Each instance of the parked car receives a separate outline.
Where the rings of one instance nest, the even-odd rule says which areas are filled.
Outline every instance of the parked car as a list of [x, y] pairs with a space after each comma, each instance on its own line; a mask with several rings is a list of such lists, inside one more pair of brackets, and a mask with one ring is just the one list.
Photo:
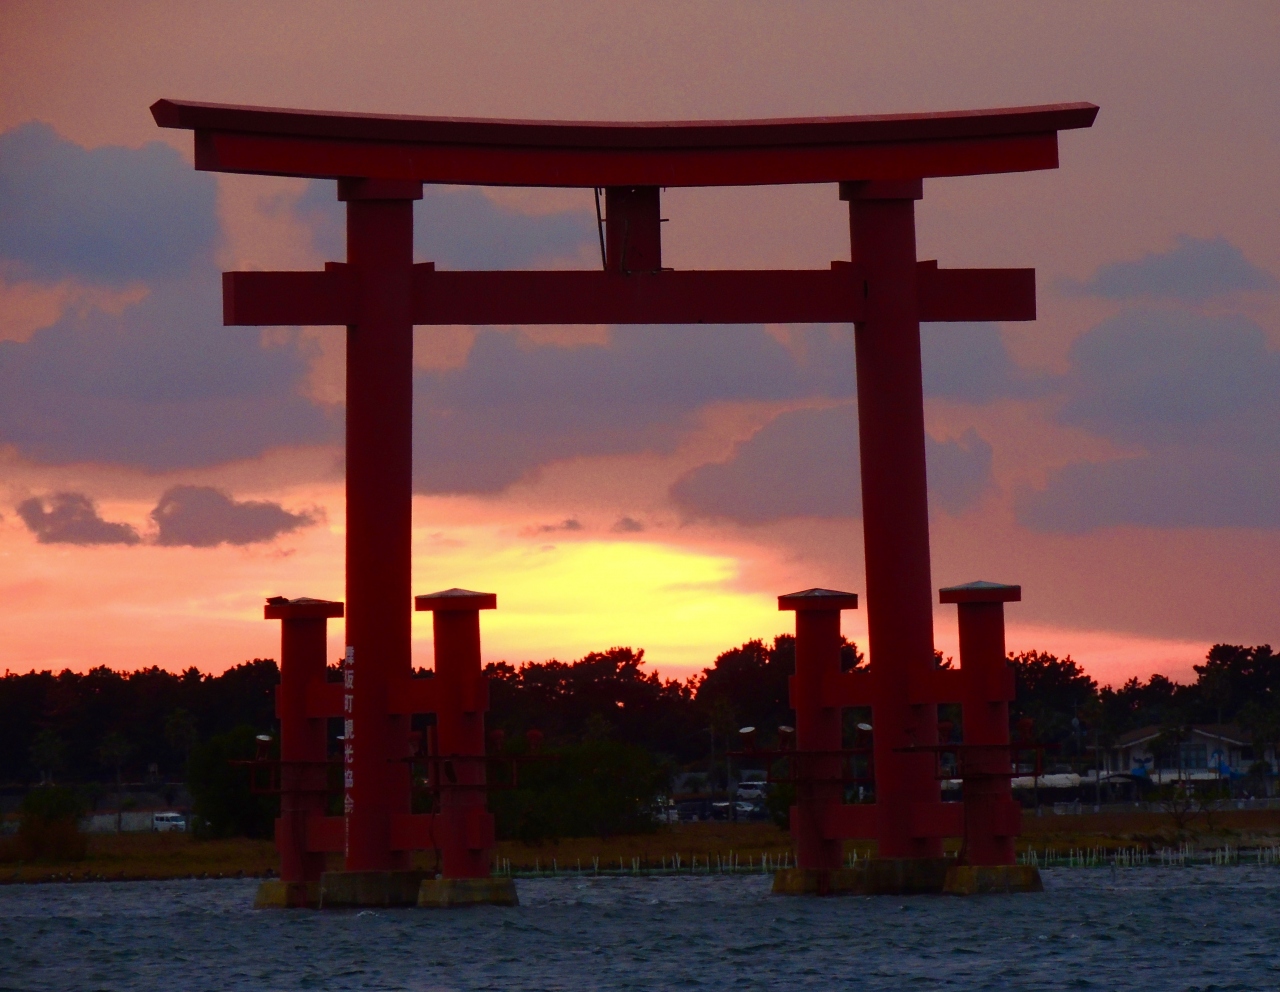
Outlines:
[[186, 822], [182, 814], [175, 812], [158, 812], [153, 815], [152, 822], [152, 830], [156, 832], [186, 831]]
[[697, 822], [711, 819], [711, 812], [709, 800], [702, 800], [693, 800], [680, 802], [676, 804], [677, 815], [680, 822]]

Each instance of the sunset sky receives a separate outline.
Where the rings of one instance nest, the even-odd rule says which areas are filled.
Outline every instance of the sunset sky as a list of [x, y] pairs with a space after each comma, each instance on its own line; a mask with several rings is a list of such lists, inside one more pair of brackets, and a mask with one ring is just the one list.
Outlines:
[[[1009, 647], [1070, 654], [1103, 683], [1159, 672], [1185, 680], [1212, 642], [1276, 643], [1280, 547], [1280, 7], [1273, 4], [765, 3], [5, 3], [0, 18], [0, 670], [226, 666], [278, 653], [278, 625], [261, 620], [266, 595], [343, 597], [342, 330], [222, 328], [219, 272], [230, 269], [310, 269], [344, 257], [335, 183], [194, 172], [190, 133], [157, 129], [146, 108], [160, 97], [269, 106], [448, 116], [617, 120], [720, 119], [911, 112], [1087, 101], [1102, 107], [1093, 129], [1062, 133], [1058, 171], [927, 181], [918, 212], [919, 255], [947, 266], [1035, 266], [1041, 316], [1035, 323], [926, 325], [923, 329], [934, 585], [984, 579], [1022, 584], [1023, 602], [1007, 608]], [[485, 660], [572, 660], [593, 649], [633, 645], [664, 675], [684, 677], [740, 642], [789, 630], [775, 596], [814, 585], [864, 592], [851, 326], [420, 328], [415, 332], [415, 592], [459, 586], [498, 593], [500, 610], [483, 616]], [[847, 213], [833, 185], [667, 191], [664, 263], [679, 268], [822, 267], [849, 256]], [[416, 254], [442, 268], [598, 268], [591, 191], [430, 187], [416, 210]], [[415, 617], [415, 663], [431, 665], [430, 617]], [[936, 643], [955, 653], [954, 608], [937, 608]], [[865, 617], [846, 613], [845, 634], [865, 642]]]

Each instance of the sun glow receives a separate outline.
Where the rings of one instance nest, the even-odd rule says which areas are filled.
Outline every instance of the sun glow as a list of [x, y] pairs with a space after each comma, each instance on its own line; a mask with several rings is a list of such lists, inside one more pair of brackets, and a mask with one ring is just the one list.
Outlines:
[[[415, 549], [415, 588], [424, 592], [456, 585], [499, 594], [499, 610], [482, 618], [483, 653], [486, 660], [571, 660], [589, 651], [624, 645], [646, 650], [646, 659], [668, 676], [680, 676], [709, 665], [719, 653], [747, 639], [786, 628], [771, 597], [738, 588], [739, 564], [734, 558], [656, 543], [596, 540], [514, 545], [487, 529], [453, 530], [449, 541]], [[415, 664], [429, 664], [431, 623], [428, 615], [415, 617]]]

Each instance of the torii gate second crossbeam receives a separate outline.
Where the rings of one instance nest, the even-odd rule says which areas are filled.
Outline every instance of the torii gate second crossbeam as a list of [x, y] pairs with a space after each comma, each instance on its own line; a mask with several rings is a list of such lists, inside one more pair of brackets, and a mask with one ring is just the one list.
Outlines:
[[[928, 691], [934, 660], [919, 321], [1030, 320], [1036, 316], [1033, 269], [944, 269], [916, 258], [914, 208], [927, 178], [1056, 168], [1058, 131], [1091, 126], [1098, 108], [1077, 104], [935, 114], [730, 122], [567, 123], [382, 116], [240, 107], [162, 100], [150, 108], [159, 126], [194, 130], [196, 169], [338, 180], [338, 198], [347, 203], [347, 260], [316, 272], [246, 272], [224, 274], [224, 322], [229, 325], [345, 325], [347, 329], [347, 642], [355, 657], [354, 736], [346, 799], [345, 862], [348, 872], [407, 868], [412, 830], [392, 830], [409, 814], [408, 716], [394, 700], [410, 677], [412, 326], [418, 324], [853, 322], [855, 329], [870, 666], [867, 692], [829, 705], [873, 705], [879, 853], [883, 857], [937, 857], [945, 827], [931, 757], [918, 749], [936, 743], [936, 701]], [[604, 271], [448, 272], [412, 262], [412, 205], [425, 183], [605, 188], [607, 240]], [[813, 271], [670, 271], [661, 261], [660, 189], [672, 186], [768, 185], [834, 182], [849, 205], [852, 257]]]

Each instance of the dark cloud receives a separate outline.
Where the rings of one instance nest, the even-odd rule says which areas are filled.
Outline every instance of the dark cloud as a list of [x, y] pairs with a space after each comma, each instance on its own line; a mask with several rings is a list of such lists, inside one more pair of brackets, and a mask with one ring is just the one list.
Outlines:
[[1277, 280], [1271, 273], [1254, 265], [1246, 259], [1240, 249], [1221, 237], [1202, 239], [1181, 235], [1175, 248], [1167, 252], [1147, 254], [1138, 260], [1110, 263], [1099, 268], [1092, 279], [1085, 282], [1063, 281], [1062, 288], [1070, 294], [1092, 295], [1115, 300], [1131, 300], [1145, 297], [1166, 298], [1188, 302], [1200, 302], [1217, 295], [1244, 290], [1269, 290], [1277, 288]]
[[0, 443], [14, 445], [24, 456], [47, 464], [99, 460], [159, 471], [257, 456], [273, 446], [337, 439], [340, 425], [301, 395], [308, 358], [293, 346], [263, 348], [259, 329], [221, 327], [220, 278], [211, 261], [218, 228], [213, 178], [196, 172], [166, 145], [86, 150], [59, 138], [45, 125], [28, 125], [0, 136], [0, 255], [31, 275], [49, 279], [69, 275], [97, 281], [149, 280], [149, 296], [115, 316], [100, 311], [69, 313], [25, 342], [0, 341]]
[[[45, 212], [59, 220], [42, 249], [22, 248], [22, 264], [50, 269], [56, 256], [102, 278], [149, 277], [150, 295], [121, 314], [69, 314], [24, 342], [0, 342], [0, 441], [45, 464], [100, 460], [160, 472], [256, 457], [272, 447], [337, 441], [342, 420], [303, 396], [308, 356], [296, 343], [264, 348], [257, 328], [222, 328], [218, 275], [208, 261], [216, 234], [212, 186], [164, 146], [86, 152], [37, 127], [6, 135], [27, 157], [3, 175], [27, 176], [34, 162], [48, 162], [51, 175], [93, 174], [80, 184], [48, 181], [37, 189]], [[415, 486], [425, 492], [496, 492], [549, 461], [575, 457], [674, 449], [708, 403], [849, 398], [855, 381], [850, 327], [795, 328], [796, 348], [787, 348], [759, 326], [616, 327], [607, 346], [534, 346], [521, 334], [482, 328], [464, 367], [415, 375]], [[581, 211], [533, 218], [495, 205], [476, 190], [428, 188], [417, 219], [424, 253], [449, 266], [511, 267], [577, 254], [594, 243], [594, 215]], [[992, 325], [965, 325], [925, 329], [925, 376], [928, 393], [977, 401], [1023, 389]], [[312, 183], [298, 210], [341, 258], [342, 213], [331, 183]], [[85, 210], [79, 198], [87, 187], [113, 203], [118, 215], [71, 225]], [[28, 220], [23, 234], [4, 234], [20, 247], [36, 236]]]
[[1072, 464], [1052, 475], [1045, 490], [1020, 492], [1015, 505], [1020, 521], [1038, 530], [1075, 532], [1117, 524], [1151, 526], [1280, 527], [1280, 503], [1274, 496], [1280, 486], [1280, 353], [1270, 350], [1259, 326], [1240, 316], [1207, 317], [1185, 312], [1133, 310], [1102, 323], [1074, 343], [1061, 420], [1123, 445], [1142, 449], [1142, 455], [1110, 462]]
[[921, 325], [923, 387], [926, 396], [972, 403], [983, 403], [1006, 397], [1025, 397], [1043, 394], [1050, 386], [1050, 380], [1027, 374], [1013, 362], [994, 323], [929, 323]]
[[792, 517], [856, 517], [861, 513], [856, 410], [850, 403], [826, 409], [803, 409], [780, 414], [752, 437], [738, 445], [729, 461], [699, 466], [676, 481], [669, 492], [676, 504], [692, 515], [728, 519], [750, 524]]
[[1062, 414], [1064, 422], [1121, 442], [1157, 445], [1198, 441], [1245, 451], [1276, 451], [1280, 438], [1274, 426], [1280, 403], [1280, 353], [1269, 350], [1264, 332], [1253, 322], [1241, 316], [1208, 317], [1177, 310], [1128, 310], [1098, 325], [1073, 343], [1069, 356], [1072, 370], [1065, 381], [1068, 399]]
[[137, 531], [129, 524], [106, 521], [100, 517], [93, 500], [81, 493], [65, 492], [54, 494], [46, 498], [33, 497], [23, 501], [16, 508], [18, 514], [39, 543], [50, 544], [98, 545], [109, 544], [135, 545], [141, 541]]
[[853, 393], [853, 339], [850, 328], [797, 328], [805, 347], [789, 350], [758, 326], [695, 325], [614, 327], [608, 345], [533, 346], [518, 334], [481, 329], [464, 367], [437, 372], [420, 371], [415, 378], [415, 486], [423, 492], [495, 492], [539, 466], [558, 459], [649, 450], [671, 451], [693, 424], [696, 411], [715, 401], [778, 400], [806, 397], [847, 397]]
[[[530, 215], [502, 207], [472, 187], [441, 187], [426, 185], [423, 197], [414, 207], [414, 229], [415, 255], [447, 269], [504, 269], [525, 268], [559, 258], [573, 258], [598, 244], [594, 212], [587, 210]], [[345, 258], [345, 233], [344, 205], [336, 200], [336, 184], [330, 181], [311, 181], [296, 210], [313, 228], [316, 248], [334, 260]]]
[[991, 445], [971, 428], [958, 438], [941, 441], [926, 436], [926, 453], [930, 502], [932, 506], [956, 515], [975, 507], [986, 492], [994, 488], [992, 473], [993, 450]]
[[217, 273], [203, 269], [196, 277], [158, 284], [147, 298], [116, 316], [98, 311], [69, 315], [25, 342], [0, 342], [0, 442], [10, 444], [35, 461], [55, 464], [86, 461], [110, 462], [155, 470], [200, 466], [257, 456], [275, 446], [333, 441], [341, 436], [339, 421], [300, 395], [307, 369], [306, 356], [294, 345], [264, 348], [256, 328], [223, 328], [220, 323], [221, 303]]
[[579, 520], [572, 518], [568, 518], [558, 523], [538, 525], [528, 529], [525, 533], [529, 536], [538, 536], [551, 533], [570, 532], [581, 532], [584, 528]]
[[1021, 493], [1016, 503], [1018, 521], [1035, 530], [1077, 534], [1106, 526], [1129, 525], [1162, 528], [1212, 527], [1280, 528], [1280, 459], [1252, 460], [1208, 448], [1161, 447], [1144, 456], [1097, 464], [1075, 463], [1054, 474], [1046, 491]]
[[[803, 409], [782, 413], [736, 449], [729, 461], [701, 466], [682, 476], [670, 489], [673, 501], [692, 516], [730, 519], [748, 525], [795, 517], [858, 517], [861, 513], [857, 412], [853, 403], [823, 409]], [[974, 506], [991, 484], [992, 447], [971, 430], [959, 440], [939, 441], [926, 437], [926, 455], [932, 506], [957, 514]]]
[[181, 274], [209, 256], [218, 233], [215, 178], [195, 171], [170, 146], [155, 142], [140, 149], [107, 146], [88, 151], [58, 136], [47, 124], [33, 122], [0, 135], [0, 257], [16, 266], [20, 275], [47, 281], [76, 276], [90, 282], [116, 283]]
[[[558, 459], [649, 450], [671, 451], [688, 430], [698, 410], [717, 401], [765, 401], [850, 398], [854, 392], [853, 332], [847, 325], [793, 327], [794, 347], [786, 347], [759, 326], [702, 326], [613, 327], [609, 344], [572, 347], [533, 344], [516, 333], [481, 329], [464, 367], [417, 373], [415, 390], [415, 485], [423, 492], [497, 492], [539, 466]], [[990, 324], [927, 325], [923, 332], [925, 394], [976, 403], [1042, 391], [1045, 384], [1023, 375], [1010, 360], [995, 326]], [[964, 447], [937, 482], [936, 505], [948, 509], [964, 508], [972, 498], [959, 488], [959, 466], [980, 458], [985, 441], [975, 448]], [[824, 499], [835, 499], [841, 488], [833, 483]], [[835, 427], [814, 421], [809, 427], [820, 432]], [[984, 479], [990, 466], [972, 468]]]
[[646, 528], [642, 523], [629, 516], [623, 516], [616, 521], [609, 530], [614, 533], [630, 534], [643, 532]]
[[314, 523], [315, 519], [311, 513], [291, 513], [276, 503], [267, 501], [237, 501], [213, 487], [184, 485], [172, 487], [164, 493], [150, 515], [158, 527], [157, 544], [168, 546], [212, 547], [222, 544], [244, 545], [269, 541], [280, 535]]

